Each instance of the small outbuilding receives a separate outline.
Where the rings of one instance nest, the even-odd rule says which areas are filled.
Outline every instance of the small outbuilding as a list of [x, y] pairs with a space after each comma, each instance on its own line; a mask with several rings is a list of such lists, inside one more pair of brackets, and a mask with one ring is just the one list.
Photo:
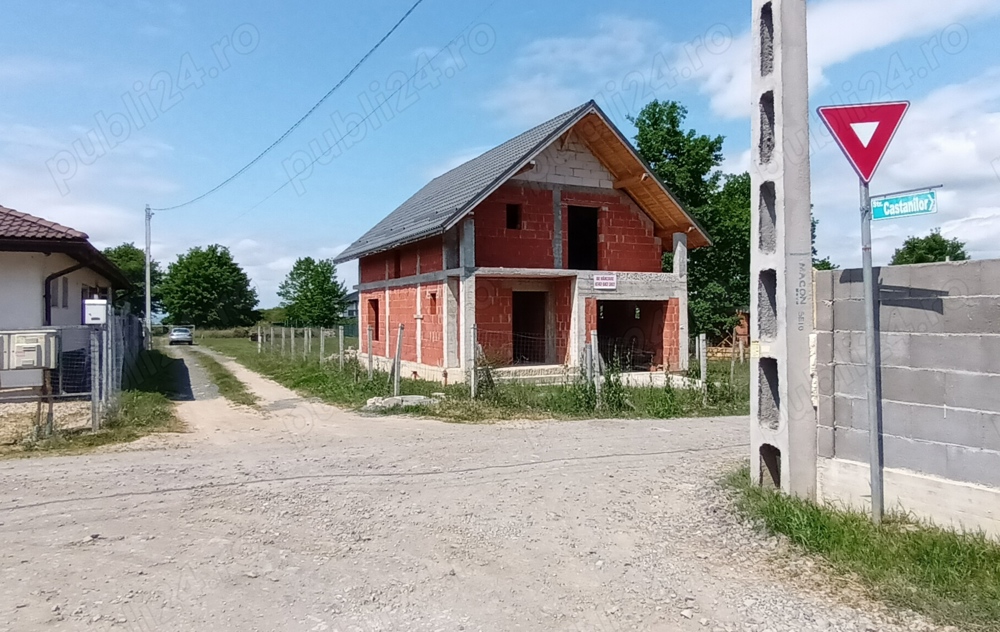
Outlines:
[[[596, 103], [592, 101], [537, 126], [431, 181], [343, 252], [337, 263], [359, 259], [359, 310], [362, 353], [367, 353], [367, 333], [370, 328], [373, 354], [384, 363], [395, 354], [399, 325], [403, 325], [401, 356], [404, 374], [439, 380], [462, 381], [476, 353], [493, 366], [514, 367], [540, 377], [580, 365], [586, 344], [594, 342], [605, 362], [618, 362], [625, 371], [684, 371], [688, 364], [686, 250], [711, 245], [707, 234], [662, 183]], [[672, 273], [663, 273], [662, 260], [669, 251], [673, 257]]]

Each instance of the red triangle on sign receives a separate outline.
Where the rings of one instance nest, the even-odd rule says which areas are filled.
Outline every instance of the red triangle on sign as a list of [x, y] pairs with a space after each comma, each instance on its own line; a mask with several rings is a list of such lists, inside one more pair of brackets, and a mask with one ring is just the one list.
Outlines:
[[838, 144], [862, 180], [870, 182], [909, 107], [909, 102], [896, 102], [838, 106], [827, 106], [818, 108], [819, 115], [829, 129]]

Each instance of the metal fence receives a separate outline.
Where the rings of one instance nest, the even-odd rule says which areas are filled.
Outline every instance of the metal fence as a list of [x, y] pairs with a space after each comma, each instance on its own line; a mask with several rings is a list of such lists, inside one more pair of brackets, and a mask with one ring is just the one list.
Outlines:
[[143, 346], [142, 322], [132, 315], [111, 314], [105, 326], [64, 326], [43, 328], [56, 334], [55, 368], [6, 371], [0, 374], [0, 445], [47, 437], [57, 433], [99, 429], [104, 421], [116, 411], [122, 388], [127, 388], [129, 379]]

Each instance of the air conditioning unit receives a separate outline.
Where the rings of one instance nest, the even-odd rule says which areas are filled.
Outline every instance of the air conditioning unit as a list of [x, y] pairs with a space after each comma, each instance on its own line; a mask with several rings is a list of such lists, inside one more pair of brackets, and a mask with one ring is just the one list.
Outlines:
[[0, 361], [2, 361], [2, 370], [57, 369], [57, 333], [53, 331], [21, 331], [17, 332], [0, 333]]

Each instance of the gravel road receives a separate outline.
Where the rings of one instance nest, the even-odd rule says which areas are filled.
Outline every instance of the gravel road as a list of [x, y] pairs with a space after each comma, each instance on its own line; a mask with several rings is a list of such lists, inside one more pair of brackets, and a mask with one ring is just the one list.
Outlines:
[[[848, 589], [826, 583], [810, 562], [787, 554], [783, 545], [738, 526], [713, 480], [746, 457], [746, 418], [657, 421], [601, 421], [459, 425], [405, 418], [367, 418], [311, 402], [230, 362], [229, 366], [262, 398], [261, 410], [233, 408], [204, 384], [192, 384], [193, 397], [177, 405], [191, 432], [181, 435], [155, 436], [89, 456], [0, 461], [0, 631], [70, 630], [213, 631], [550, 631], [933, 630], [914, 616], [890, 617]], [[204, 373], [192, 367], [192, 381], [205, 380]]]

